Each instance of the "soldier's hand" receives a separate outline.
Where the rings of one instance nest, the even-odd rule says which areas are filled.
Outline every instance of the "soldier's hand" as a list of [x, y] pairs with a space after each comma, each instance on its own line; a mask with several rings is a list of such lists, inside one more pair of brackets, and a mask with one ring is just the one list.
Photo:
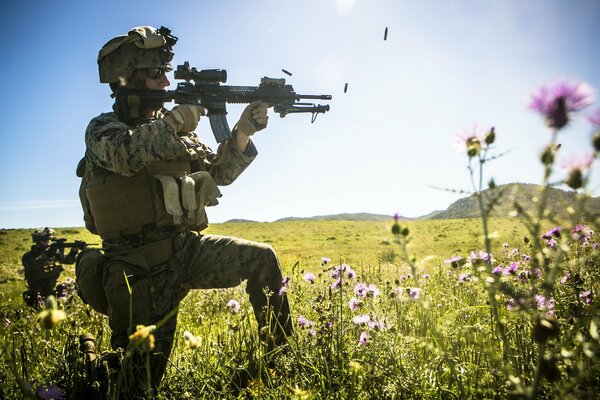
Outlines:
[[164, 115], [163, 120], [169, 124], [177, 132], [191, 132], [195, 130], [197, 126], [201, 116], [206, 115], [206, 110], [204, 107], [195, 105], [178, 105]]
[[239, 120], [234, 129], [238, 132], [247, 136], [250, 136], [266, 127], [268, 122], [268, 117], [267, 113], [268, 109], [268, 104], [261, 101], [255, 101], [248, 105], [244, 110]]

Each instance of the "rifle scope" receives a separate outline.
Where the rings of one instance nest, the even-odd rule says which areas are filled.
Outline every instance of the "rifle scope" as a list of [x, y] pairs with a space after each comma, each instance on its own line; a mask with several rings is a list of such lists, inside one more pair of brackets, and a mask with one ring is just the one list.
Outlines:
[[188, 81], [201, 81], [220, 82], [225, 83], [227, 80], [227, 74], [226, 70], [218, 69], [212, 69], [202, 70], [198, 71], [195, 67], [190, 68], [188, 63], [186, 62], [182, 65], [178, 65], [174, 73], [174, 79], [182, 79]]

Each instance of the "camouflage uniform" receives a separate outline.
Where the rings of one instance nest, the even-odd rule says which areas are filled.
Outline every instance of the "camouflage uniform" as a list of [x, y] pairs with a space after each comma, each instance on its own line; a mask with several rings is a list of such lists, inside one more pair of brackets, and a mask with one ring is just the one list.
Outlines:
[[[103, 268], [102, 277], [112, 335], [112, 348], [127, 347], [129, 335], [137, 324], [153, 325], [168, 317], [154, 334], [156, 339], [154, 355], [151, 360], [153, 385], [158, 385], [164, 373], [175, 333], [178, 304], [191, 289], [228, 288], [247, 282], [247, 292], [260, 328], [267, 326], [270, 315], [274, 315], [277, 322], [271, 324], [271, 332], [261, 328], [262, 338], [272, 346], [281, 343], [291, 331], [287, 296], [277, 294], [282, 285], [281, 267], [273, 248], [268, 245], [230, 237], [199, 234], [183, 226], [158, 227], [149, 225], [139, 233], [112, 240], [104, 240], [103, 245], [108, 262]], [[162, 113], [157, 111], [156, 119], [140, 121], [131, 126], [120, 121], [116, 113], [101, 114], [90, 122], [85, 135], [87, 168], [92, 176], [107, 171], [126, 177], [133, 176], [150, 162], [182, 160], [191, 162], [192, 172], [208, 171], [217, 185], [227, 185], [233, 182], [258, 154], [252, 142], [243, 154], [231, 142], [223, 142], [216, 153], [202, 143], [194, 133], [176, 133], [171, 126], [161, 119]], [[156, 249], [158, 243], [164, 243], [166, 251], [148, 253], [147, 248]], [[274, 314], [266, 312], [266, 304], [272, 305]], [[267, 300], [265, 289], [274, 294]], [[132, 289], [130, 314], [130, 298], [128, 283]]]
[[47, 248], [35, 243], [31, 249], [22, 256], [22, 263], [24, 267], [24, 274], [27, 282], [28, 290], [23, 295], [25, 302], [30, 306], [34, 306], [37, 299], [43, 299], [50, 295], [54, 295], [57, 281], [63, 269], [62, 264], [74, 264], [76, 257], [76, 251], [72, 251], [65, 255], [63, 249], [55, 247], [51, 245]]

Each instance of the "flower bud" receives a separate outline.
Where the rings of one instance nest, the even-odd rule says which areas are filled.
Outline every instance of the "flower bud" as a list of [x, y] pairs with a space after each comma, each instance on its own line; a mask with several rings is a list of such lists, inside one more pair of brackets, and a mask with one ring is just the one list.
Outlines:
[[400, 234], [401, 227], [400, 226], [397, 222], [394, 222], [391, 229], [392, 234], [396, 235]]
[[570, 171], [568, 176], [565, 181], [565, 184], [571, 188], [575, 190], [580, 189], [583, 185], [584, 182], [583, 175], [582, 171], [577, 168]]
[[592, 142], [594, 149], [598, 152], [600, 152], [600, 131], [596, 131], [593, 135], [592, 138]]
[[467, 147], [467, 154], [469, 158], [477, 156], [480, 153], [481, 149], [481, 143], [478, 137], [471, 137], [469, 138], [468, 138], [466, 143]]
[[547, 146], [542, 153], [541, 158], [540, 156], [541, 162], [545, 165], [550, 165], [554, 163], [554, 150], [551, 146]]
[[495, 139], [495, 129], [493, 126], [488, 133], [485, 138], [485, 143], [489, 145], [494, 143]]

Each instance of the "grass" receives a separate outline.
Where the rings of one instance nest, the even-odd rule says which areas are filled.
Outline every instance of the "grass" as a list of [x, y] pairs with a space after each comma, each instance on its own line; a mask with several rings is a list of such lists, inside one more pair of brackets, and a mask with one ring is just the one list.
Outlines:
[[[458, 254], [466, 259], [471, 251], [482, 250], [481, 220], [460, 220], [410, 221], [401, 224], [409, 229], [407, 249], [415, 261], [417, 276], [409, 276], [411, 269], [390, 231], [393, 222], [305, 221], [270, 223], [232, 223], [211, 225], [208, 232], [270, 243], [277, 250], [286, 276], [291, 277], [289, 292], [295, 320], [305, 318], [289, 341], [288, 352], [267, 369], [265, 355], [257, 341], [256, 324], [243, 288], [194, 291], [181, 303], [175, 347], [158, 398], [232, 398], [247, 396], [275, 399], [382, 398], [486, 398], [526, 397], [540, 367], [538, 354], [543, 347], [542, 369], [546, 367], [538, 398], [557, 398], [572, 393], [582, 396], [591, 395], [598, 386], [600, 368], [598, 364], [597, 299], [585, 304], [580, 295], [586, 289], [598, 294], [598, 256], [587, 243], [564, 242], [559, 279], [568, 271], [579, 274], [581, 282], [567, 282], [554, 292], [554, 315], [560, 326], [559, 336], [535, 341], [537, 308], [508, 311], [509, 296], [504, 291], [497, 294], [502, 322], [506, 328], [504, 343], [498, 335], [488, 300], [485, 274], [475, 261], [454, 268], [443, 261]], [[1, 273], [0, 380], [6, 383], [0, 389], [3, 398], [23, 398], [29, 389], [56, 383], [71, 398], [80, 393], [85, 369], [76, 339], [81, 333], [90, 332], [97, 336], [96, 346], [102, 351], [109, 351], [108, 321], [72, 295], [58, 305], [67, 312], [67, 319], [53, 330], [41, 330], [36, 321], [38, 313], [25, 307], [19, 295], [25, 289], [19, 257], [30, 247], [29, 230], [2, 230], [0, 234]], [[531, 250], [522, 239], [529, 234], [519, 219], [490, 219], [489, 224], [496, 263], [520, 262], [520, 272], [529, 271], [530, 264], [522, 260]], [[339, 289], [333, 288], [332, 267], [347, 263], [356, 273], [356, 278], [345, 277]], [[97, 243], [98, 239], [79, 228], [57, 229], [57, 236]], [[526, 292], [532, 285], [517, 275], [507, 275], [503, 282], [514, 291]], [[356, 284], [374, 285], [364, 298], [356, 294]], [[242, 304], [239, 312], [233, 313], [225, 306], [232, 298]], [[183, 336], [186, 330], [198, 340], [192, 350]], [[317, 277], [312, 285], [302, 278], [309, 271]], [[73, 266], [67, 266], [62, 278], [74, 276]], [[238, 388], [242, 376], [252, 377], [243, 388]], [[361, 305], [353, 311], [348, 304], [354, 298]], [[323, 264], [322, 257], [331, 258], [331, 263]]]

